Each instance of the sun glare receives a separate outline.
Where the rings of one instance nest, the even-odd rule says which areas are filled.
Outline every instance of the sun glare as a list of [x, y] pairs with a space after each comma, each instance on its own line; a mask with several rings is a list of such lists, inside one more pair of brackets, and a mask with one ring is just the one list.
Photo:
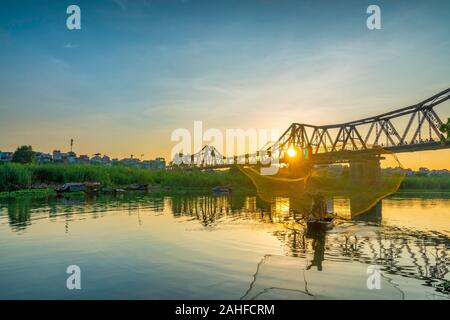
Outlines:
[[289, 157], [293, 157], [295, 156], [297, 152], [296, 151], [293, 147], [290, 147], [287, 152], [289, 156]]

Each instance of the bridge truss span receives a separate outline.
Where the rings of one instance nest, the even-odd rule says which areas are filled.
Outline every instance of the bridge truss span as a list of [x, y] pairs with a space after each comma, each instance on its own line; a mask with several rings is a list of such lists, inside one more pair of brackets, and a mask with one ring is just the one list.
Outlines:
[[450, 88], [414, 105], [372, 117], [340, 124], [319, 126], [299, 123], [293, 123], [269, 150], [274, 150], [278, 149], [281, 153], [291, 147], [302, 149], [311, 148], [312, 154], [319, 154], [334, 153], [344, 151], [361, 151], [381, 148], [395, 153], [446, 148], [450, 145], [441, 143], [441, 134], [439, 129], [443, 122], [434, 109], [438, 105], [444, 102], [450, 98]]
[[291, 148], [302, 152], [304, 158], [311, 158], [313, 163], [324, 164], [354, 161], [362, 156], [381, 159], [381, 154], [431, 150], [450, 148], [450, 142], [441, 139], [442, 135], [440, 129], [444, 123], [434, 109], [437, 106], [450, 99], [450, 87], [429, 98], [413, 105], [371, 117], [345, 123], [320, 126], [293, 122], [277, 141], [264, 147], [255, 153], [228, 157], [223, 156], [214, 146], [206, 145], [197, 153], [190, 155], [177, 154], [172, 163], [185, 169], [199, 168], [204, 169], [226, 168], [236, 164], [254, 164], [265, 165], [274, 163], [279, 164], [285, 162]]

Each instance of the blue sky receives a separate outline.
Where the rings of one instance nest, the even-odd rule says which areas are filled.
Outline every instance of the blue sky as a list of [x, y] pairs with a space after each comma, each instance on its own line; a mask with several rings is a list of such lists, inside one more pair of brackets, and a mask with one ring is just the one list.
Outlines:
[[[120, 157], [135, 153], [153, 157], [161, 154], [167, 157], [171, 149], [170, 134], [176, 128], [191, 128], [194, 120], [203, 120], [205, 127], [226, 128], [277, 128], [283, 131], [292, 121], [319, 124], [342, 122], [372, 115], [417, 102], [449, 86], [450, 81], [450, 1], [362, 1], [184, 0], [162, 1], [145, 0], [75, 1], [0, 1], [0, 150], [14, 149], [20, 144], [31, 144], [37, 149], [47, 151], [68, 146], [68, 142], [73, 136], [78, 153], [105, 153]], [[382, 17], [382, 30], [369, 31], [366, 27], [366, 7], [371, 4], [380, 5]], [[66, 7], [75, 3], [81, 7], [82, 30], [66, 29]]]

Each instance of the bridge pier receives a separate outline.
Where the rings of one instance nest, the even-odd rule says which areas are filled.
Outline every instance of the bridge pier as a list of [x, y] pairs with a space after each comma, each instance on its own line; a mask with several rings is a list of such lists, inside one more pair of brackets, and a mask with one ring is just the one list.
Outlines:
[[[354, 217], [352, 217], [352, 220], [357, 221], [372, 222], [377, 223], [381, 223], [382, 217], [382, 200], [378, 202], [372, 207], [366, 211]], [[350, 206], [352, 209], [352, 201], [350, 201]]]
[[352, 160], [349, 162], [350, 166], [349, 171], [349, 183], [353, 186], [358, 186], [365, 187], [376, 184], [380, 181], [381, 173], [380, 158], [376, 157], [370, 159], [358, 160]]

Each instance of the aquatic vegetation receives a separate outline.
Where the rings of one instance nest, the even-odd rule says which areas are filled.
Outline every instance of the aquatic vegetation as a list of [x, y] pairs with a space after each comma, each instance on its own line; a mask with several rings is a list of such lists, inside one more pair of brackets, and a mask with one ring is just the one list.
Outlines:
[[41, 198], [45, 198], [52, 197], [56, 195], [55, 191], [51, 189], [24, 189], [26, 190], [21, 190], [9, 192], [5, 191], [4, 192], [0, 192], [0, 199], [10, 199], [31, 198], [36, 199]]

